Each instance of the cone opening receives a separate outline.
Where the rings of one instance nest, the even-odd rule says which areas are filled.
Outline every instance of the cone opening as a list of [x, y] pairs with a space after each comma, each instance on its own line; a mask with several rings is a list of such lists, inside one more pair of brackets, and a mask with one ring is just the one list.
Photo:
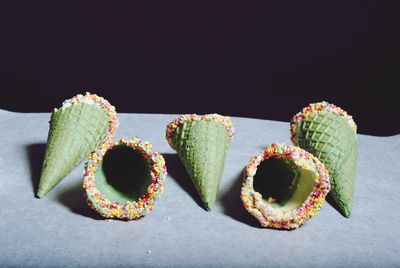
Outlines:
[[315, 174], [298, 166], [291, 159], [282, 159], [270, 158], [261, 162], [254, 177], [254, 187], [255, 191], [261, 194], [263, 198], [263, 200], [267, 202], [274, 208], [282, 210], [291, 210], [300, 207], [306, 200], [314, 188]]
[[152, 180], [151, 171], [149, 164], [141, 152], [123, 144], [120, 144], [107, 151], [96, 172], [95, 182], [98, 189], [112, 201], [117, 201], [120, 203], [124, 203], [127, 201], [136, 201], [145, 194]]

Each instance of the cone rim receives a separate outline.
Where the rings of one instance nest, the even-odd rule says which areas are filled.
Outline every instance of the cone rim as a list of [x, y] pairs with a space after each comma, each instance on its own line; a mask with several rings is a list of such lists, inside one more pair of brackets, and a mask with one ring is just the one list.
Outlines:
[[[328, 172], [323, 163], [310, 153], [296, 146], [286, 145], [282, 143], [274, 143], [261, 152], [253, 156], [249, 161], [243, 173], [243, 178], [241, 190], [241, 199], [245, 209], [257, 219], [263, 227], [279, 229], [295, 229], [301, 226], [306, 221], [310, 219], [320, 211], [321, 207], [324, 202], [327, 195], [331, 189]], [[291, 159], [298, 166], [309, 170], [314, 173], [316, 178], [314, 188], [302, 205], [295, 209], [283, 211], [273, 207], [263, 199], [261, 194], [254, 190], [253, 181], [258, 165], [265, 160], [271, 158]]]
[[[164, 158], [159, 152], [155, 150], [150, 142], [135, 138], [121, 138], [119, 142], [109, 143], [105, 143], [98, 147], [95, 151], [90, 154], [85, 166], [83, 182], [82, 186], [84, 190], [84, 195], [90, 207], [106, 218], [116, 218], [124, 220], [136, 220], [148, 214], [152, 209], [155, 203], [162, 194], [167, 173], [167, 170]], [[147, 189], [145, 194], [136, 201], [126, 201], [123, 205], [116, 201], [113, 202], [104, 195], [97, 187], [95, 183], [95, 175], [98, 164], [102, 162], [103, 158], [107, 151], [117, 145], [125, 145], [141, 152], [149, 164], [151, 171], [151, 183]]]
[[108, 130], [107, 137], [106, 135], [105, 141], [109, 140], [113, 140], [114, 136], [119, 125], [119, 120], [118, 115], [114, 106], [110, 104], [110, 102], [104, 98], [95, 94], [91, 94], [89, 91], [84, 94], [86, 95], [78, 94], [71, 98], [64, 101], [59, 109], [55, 108], [51, 114], [50, 125], [54, 118], [55, 114], [59, 111], [63, 110], [69, 107], [73, 107], [82, 103], [92, 104], [97, 106], [102, 109], [107, 113], [109, 119]]
[[293, 117], [290, 124], [291, 140], [294, 145], [298, 146], [298, 143], [296, 139], [297, 132], [296, 134], [298, 124], [304, 119], [310, 116], [321, 113], [330, 113], [328, 112], [334, 113], [343, 118], [347, 121], [356, 134], [357, 132], [357, 126], [352, 116], [348, 114], [345, 110], [333, 104], [329, 103], [325, 101], [320, 102], [312, 103], [308, 105], [308, 106], [304, 108]]
[[179, 116], [173, 120], [167, 125], [166, 132], [166, 138], [170, 146], [174, 149], [175, 149], [171, 141], [176, 129], [184, 123], [186, 122], [197, 121], [214, 121], [220, 124], [221, 124], [227, 129], [229, 137], [229, 142], [231, 142], [232, 141], [235, 134], [235, 131], [230, 117], [217, 114], [218, 113], [215, 113], [211, 114], [200, 115], [194, 114], [184, 114]]

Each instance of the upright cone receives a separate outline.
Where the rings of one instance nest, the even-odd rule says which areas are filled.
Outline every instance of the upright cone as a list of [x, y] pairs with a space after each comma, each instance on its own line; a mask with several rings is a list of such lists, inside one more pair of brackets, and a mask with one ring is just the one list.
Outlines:
[[353, 197], [355, 184], [356, 166], [358, 150], [358, 145], [356, 133], [357, 128], [352, 118], [342, 109], [326, 102], [311, 104], [301, 112], [294, 116], [291, 122], [291, 138], [293, 143], [308, 151], [318, 158], [325, 165], [328, 170], [332, 187], [330, 194], [339, 207], [344, 216], [350, 217], [352, 209]]
[[118, 118], [114, 108], [106, 99], [86, 92], [86, 95], [78, 95], [64, 102], [62, 108], [54, 110], [51, 116], [50, 125], [45, 155], [37, 196], [40, 198], [44, 196], [53, 188], [92, 151], [98, 146], [107, 141], [113, 141], [113, 137], [118, 123]]
[[214, 206], [218, 192], [223, 171], [228, 146], [234, 135], [234, 131], [230, 118], [216, 114], [211, 114], [200, 116], [194, 114], [190, 115], [182, 115], [167, 125], [166, 137], [171, 147], [176, 150], [199, 194], [206, 210], [210, 211]]

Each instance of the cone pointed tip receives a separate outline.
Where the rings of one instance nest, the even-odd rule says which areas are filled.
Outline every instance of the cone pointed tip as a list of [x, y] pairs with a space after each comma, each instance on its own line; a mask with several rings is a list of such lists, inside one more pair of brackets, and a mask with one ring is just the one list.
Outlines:
[[46, 193], [43, 192], [39, 190], [36, 195], [36, 198], [40, 199], [45, 196]]
[[47, 195], [47, 193], [52, 189], [48, 189], [47, 184], [42, 182], [44, 182], [47, 181], [41, 178], [38, 189], [36, 195], [36, 197], [40, 199]]
[[208, 210], [208, 212], [211, 211], [213, 208], [214, 204], [208, 203], [204, 203], [204, 206], [207, 212]]
[[351, 211], [347, 210], [344, 210], [343, 213], [344, 217], [349, 218], [351, 217]]
[[349, 218], [350, 218], [351, 214], [351, 207], [346, 206], [342, 204], [343, 205], [339, 205], [338, 210], [344, 217]]

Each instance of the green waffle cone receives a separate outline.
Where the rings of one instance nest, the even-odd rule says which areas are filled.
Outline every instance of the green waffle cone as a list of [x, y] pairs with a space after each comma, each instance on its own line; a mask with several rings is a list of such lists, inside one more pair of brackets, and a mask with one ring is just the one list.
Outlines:
[[176, 128], [169, 142], [174, 149], [176, 150], [199, 194], [206, 210], [210, 211], [214, 206], [219, 189], [220, 183], [222, 177], [230, 136], [228, 132], [227, 127], [220, 123], [212, 120], [208, 121], [204, 120], [197, 121], [193, 120], [186, 120]]
[[[92, 151], [98, 146], [109, 138], [110, 124], [111, 121], [110, 114], [107, 110], [97, 104], [88, 102], [81, 102], [66, 106], [54, 111], [52, 115], [44, 160], [37, 196], [40, 198], [46, 195], [52, 189], [67, 175]], [[97, 95], [87, 95], [82, 98], [91, 98]]]
[[358, 150], [358, 145], [356, 133], [348, 118], [335, 112], [329, 111], [322, 111], [306, 116], [291, 128], [295, 133], [292, 132], [292, 139], [295, 144], [308, 151], [318, 158], [325, 165], [329, 172], [332, 189], [330, 193], [332, 197], [345, 217], [350, 217], [352, 209], [354, 189], [355, 188], [356, 166]]

